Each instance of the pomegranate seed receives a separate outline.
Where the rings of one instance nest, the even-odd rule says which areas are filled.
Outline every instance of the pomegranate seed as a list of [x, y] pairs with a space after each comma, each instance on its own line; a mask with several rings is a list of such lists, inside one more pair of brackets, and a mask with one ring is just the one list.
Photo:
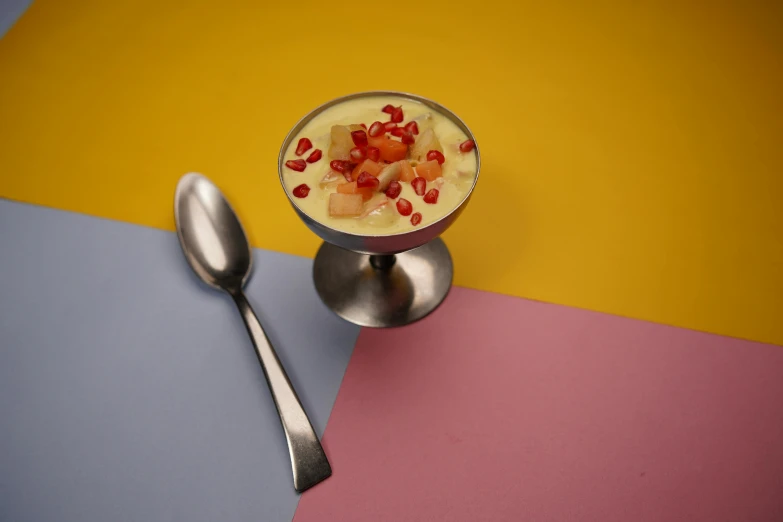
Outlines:
[[421, 222], [422, 218], [422, 217], [421, 213], [417, 212], [411, 216], [411, 225], [416, 226]]
[[349, 161], [343, 160], [332, 160], [329, 166], [334, 170], [335, 170], [341, 174], [352, 171], [355, 165]]
[[411, 203], [407, 199], [401, 198], [397, 201], [396, 205], [398, 212], [403, 216], [407, 216], [411, 214], [413, 208]]
[[348, 182], [353, 182], [352, 172], [356, 165], [351, 162], [343, 160], [333, 160], [330, 164], [331, 169], [342, 174]]
[[377, 137], [385, 133], [384, 124], [376, 120], [370, 127], [368, 133], [370, 137]]
[[409, 132], [406, 131], [402, 136], [401, 139], [402, 143], [409, 145], [415, 143], [415, 139], [413, 135]]
[[286, 161], [285, 166], [295, 171], [301, 172], [305, 170], [306, 164], [304, 160], [299, 159], [297, 160], [292, 160]]
[[395, 123], [400, 123], [403, 121], [404, 117], [403, 111], [401, 107], [400, 105], [400, 107], [396, 107], [391, 114], [391, 121]]
[[470, 152], [475, 146], [475, 142], [472, 140], [466, 140], [466, 141], [460, 144], [459, 147], [460, 151], [465, 152]]
[[360, 123], [360, 126], [366, 130], [367, 130], [367, 128], [366, 124], [362, 123]]
[[312, 148], [312, 142], [307, 138], [301, 138], [298, 143], [295, 153], [298, 157], [302, 155], [308, 150]]
[[437, 203], [439, 193], [438, 189], [432, 189], [428, 191], [424, 197], [424, 202], [429, 204], [433, 204]]
[[391, 104], [387, 104], [387, 105], [383, 107], [382, 112], [389, 114], [391, 114], [394, 112], [395, 108]]
[[364, 130], [357, 130], [351, 132], [351, 136], [354, 144], [358, 147], [366, 146], [368, 142], [367, 135]]
[[442, 165], [445, 161], [445, 157], [444, 156], [440, 151], [435, 150], [431, 150], [426, 154], [426, 159], [429, 161], [433, 160], [437, 160], [438, 163]]
[[364, 188], [368, 187], [372, 188], [376, 188], [379, 186], [380, 182], [376, 177], [372, 175], [365, 171], [362, 171], [359, 175], [357, 179], [357, 188]]
[[295, 197], [299, 198], [303, 198], [307, 197], [310, 191], [310, 187], [306, 184], [302, 184], [294, 188], [292, 192]]
[[322, 151], [319, 149], [315, 149], [308, 157], [306, 160], [309, 163], [314, 163], [318, 161], [322, 158]]
[[340, 173], [344, 173], [350, 170], [348, 167], [349, 162], [342, 160], [332, 160], [330, 163], [330, 168]]
[[373, 161], [378, 162], [380, 159], [380, 149], [375, 147], [368, 147], [367, 150], [367, 158]]
[[417, 177], [410, 182], [416, 194], [420, 196], [424, 196], [426, 189], [426, 179], [419, 177]]
[[416, 121], [412, 121], [405, 125], [405, 130], [412, 133], [413, 134], [418, 136], [419, 132], [418, 126]]
[[396, 198], [400, 195], [402, 188], [399, 182], [395, 181], [391, 181], [385, 192], [386, 196], [392, 199]]
[[363, 161], [366, 157], [367, 147], [353, 147], [350, 151], [351, 158], [357, 161]]
[[384, 126], [384, 131], [386, 132], [390, 132], [394, 130], [397, 126], [395, 123], [390, 121], [383, 124]]
[[405, 133], [406, 132], [404, 128], [402, 127], [397, 127], [395, 126], [390, 132], [392, 136], [398, 137], [402, 137]]

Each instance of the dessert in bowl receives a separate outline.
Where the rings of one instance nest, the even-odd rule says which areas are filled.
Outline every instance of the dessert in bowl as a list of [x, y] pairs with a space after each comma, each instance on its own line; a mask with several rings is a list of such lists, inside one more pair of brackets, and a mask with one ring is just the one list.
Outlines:
[[[278, 162], [280, 180], [296, 212], [306, 225], [326, 242], [316, 257], [314, 272], [316, 287], [324, 302], [345, 319], [368, 326], [394, 326], [418, 319], [436, 307], [449, 291], [452, 275], [451, 259], [445, 246], [438, 236], [450, 226], [467, 204], [478, 179], [480, 158], [473, 135], [464, 123], [448, 109], [424, 97], [394, 92], [366, 92], [343, 97], [321, 105], [298, 122], [285, 139]], [[377, 301], [373, 306], [387, 318], [367, 317], [365, 312], [345, 312], [356, 303], [338, 306], [328, 294], [350, 292], [355, 284], [355, 294], [369, 301], [385, 300], [382, 287], [369, 291], [374, 283], [389, 288], [389, 280], [396, 275], [406, 280], [409, 287], [408, 310], [385, 310]], [[436, 296], [422, 307], [413, 294], [424, 295], [415, 286], [437, 282]], [[422, 263], [430, 264], [439, 274], [423, 276]], [[358, 272], [354, 275], [345, 272], [346, 265]]]

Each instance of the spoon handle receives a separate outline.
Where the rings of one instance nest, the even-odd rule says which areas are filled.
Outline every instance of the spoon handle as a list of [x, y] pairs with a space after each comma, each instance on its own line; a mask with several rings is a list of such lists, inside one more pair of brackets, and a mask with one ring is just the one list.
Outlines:
[[289, 450], [293, 472], [294, 486], [297, 492], [302, 492], [331, 476], [331, 468], [323, 449], [298, 397], [261, 324], [244, 294], [240, 291], [231, 294], [245, 323], [266, 378], [284, 430]]

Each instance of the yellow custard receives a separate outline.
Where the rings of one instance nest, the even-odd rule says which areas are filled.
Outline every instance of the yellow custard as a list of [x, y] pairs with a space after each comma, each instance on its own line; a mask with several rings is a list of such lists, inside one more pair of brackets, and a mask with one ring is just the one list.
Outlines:
[[[458, 206], [469, 192], [475, 180], [477, 164], [475, 149], [463, 153], [459, 147], [469, 139], [461, 129], [446, 116], [425, 105], [407, 98], [391, 96], [379, 96], [351, 99], [328, 108], [314, 117], [291, 142], [285, 154], [284, 162], [307, 159], [315, 150], [321, 150], [322, 158], [312, 163], [304, 162], [305, 170], [300, 172], [287, 166], [283, 166], [283, 181], [286, 189], [300, 209], [314, 220], [334, 229], [361, 235], [388, 235], [407, 232], [438, 220]], [[397, 197], [391, 198], [376, 189], [365, 189], [361, 209], [356, 215], [338, 217], [330, 214], [330, 196], [350, 186], [338, 187], [356, 179], [348, 172], [347, 178], [330, 168], [330, 153], [358, 164], [364, 160], [349, 158], [332, 146], [332, 127], [353, 125], [352, 129], [359, 130], [358, 124], [365, 124], [369, 129], [374, 122], [390, 122], [390, 115], [381, 111], [387, 105], [403, 108], [404, 120], [397, 124], [401, 128], [413, 120], [417, 123], [419, 135], [409, 134], [407, 139], [426, 140], [435, 134], [445, 160], [440, 166], [442, 176], [426, 182], [425, 193], [429, 202], [437, 191], [436, 203], [427, 203], [424, 197], [416, 193], [411, 182], [397, 180], [401, 189]], [[414, 143], [408, 145], [404, 160], [411, 165], [418, 176], [427, 172], [417, 173], [415, 168], [428, 160], [422, 154], [422, 147]], [[296, 155], [297, 146], [302, 138], [308, 138], [313, 146], [300, 156]], [[402, 215], [397, 204], [402, 198], [412, 205], [411, 215]], [[385, 132], [386, 138], [398, 141], [403, 139]], [[412, 218], [417, 212], [422, 218], [414, 226]], [[293, 190], [306, 184], [310, 191]], [[382, 169], [389, 165], [380, 159], [378, 163]], [[359, 199], [354, 195], [352, 201]], [[304, 163], [299, 161], [298, 168]]]

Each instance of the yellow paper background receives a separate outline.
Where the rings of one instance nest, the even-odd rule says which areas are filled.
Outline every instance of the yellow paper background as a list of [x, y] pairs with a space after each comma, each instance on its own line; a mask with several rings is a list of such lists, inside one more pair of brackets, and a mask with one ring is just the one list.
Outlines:
[[284, 136], [297, 119], [323, 101], [354, 91], [381, 89], [409, 91], [434, 98], [459, 114], [474, 130], [482, 151], [483, 173], [470, 207], [445, 237], [456, 262], [456, 284], [783, 345], [783, 6], [780, 2], [537, 2], [461, 1], [331, 2], [81, 1], [38, 0], [0, 42], [0, 196], [166, 229], [173, 229], [172, 196], [179, 175], [199, 170], [218, 182], [238, 209], [256, 246], [312, 257], [320, 242], [298, 222], [278, 184], [275, 159]]

